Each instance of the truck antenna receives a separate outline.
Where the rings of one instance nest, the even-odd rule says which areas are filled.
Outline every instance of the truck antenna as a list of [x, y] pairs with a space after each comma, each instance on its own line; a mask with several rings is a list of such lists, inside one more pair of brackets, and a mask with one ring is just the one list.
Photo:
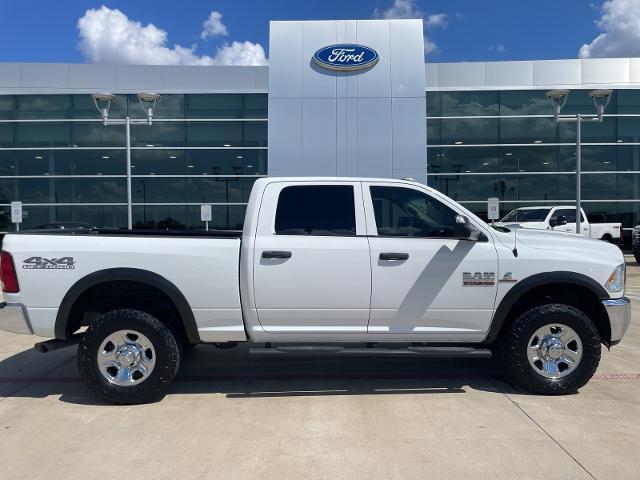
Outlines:
[[[514, 257], [518, 257], [517, 244], [517, 233], [519, 226], [516, 222], [516, 227], [514, 227], [514, 247], [512, 251], [514, 255]], [[516, 211], [516, 221], [517, 223], [517, 209]]]

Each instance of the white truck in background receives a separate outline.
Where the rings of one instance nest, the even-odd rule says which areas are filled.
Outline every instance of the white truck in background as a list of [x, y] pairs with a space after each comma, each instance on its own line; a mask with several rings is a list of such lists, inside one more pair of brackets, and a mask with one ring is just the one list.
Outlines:
[[[565, 205], [561, 206], [546, 206], [524, 207], [513, 210], [500, 220], [496, 225], [503, 226], [518, 224], [523, 228], [550, 230], [571, 233], [576, 233], [576, 211], [575, 207]], [[606, 241], [610, 243], [621, 244], [623, 240], [623, 228], [621, 223], [591, 222], [597, 217], [593, 215], [587, 216], [582, 208], [582, 213], [580, 222], [581, 234], [586, 237]], [[598, 220], [604, 220], [601, 215]]]
[[35, 344], [43, 352], [76, 343], [79, 373], [91, 390], [107, 401], [124, 404], [143, 403], [161, 398], [178, 371], [183, 346], [205, 342], [223, 348], [250, 341], [254, 353], [295, 357], [301, 355], [447, 357], [485, 358], [497, 354], [509, 380], [534, 393], [561, 394], [577, 391], [594, 375], [600, 359], [601, 343], [610, 348], [621, 340], [630, 322], [630, 301], [624, 297], [625, 267], [622, 251], [613, 245], [551, 231], [492, 228], [458, 203], [432, 189], [413, 181], [343, 178], [270, 178], [257, 179], [252, 189], [242, 232], [176, 232], [85, 229], [10, 233], [5, 236], [0, 261], [4, 300], [0, 305], [0, 329], [52, 339]]

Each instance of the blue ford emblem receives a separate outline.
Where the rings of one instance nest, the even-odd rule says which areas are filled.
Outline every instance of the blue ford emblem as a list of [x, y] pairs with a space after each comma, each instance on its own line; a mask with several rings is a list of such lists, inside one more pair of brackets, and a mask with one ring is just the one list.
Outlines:
[[350, 71], [363, 69], [371, 67], [377, 63], [379, 59], [378, 53], [374, 50], [366, 46], [355, 44], [338, 44], [324, 47], [315, 52], [313, 59], [315, 63], [324, 68], [332, 70], [345, 71]]

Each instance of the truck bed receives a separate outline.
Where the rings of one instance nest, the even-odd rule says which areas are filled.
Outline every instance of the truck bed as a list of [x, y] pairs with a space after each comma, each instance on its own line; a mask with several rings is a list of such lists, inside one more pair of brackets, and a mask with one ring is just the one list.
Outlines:
[[168, 230], [146, 229], [132, 229], [134, 230], [120, 229], [94, 228], [96, 229], [40, 229], [24, 230], [17, 232], [8, 232], [7, 235], [17, 234], [24, 235], [88, 235], [111, 236], [140, 236], [163, 237], [177, 237], [238, 238], [242, 238], [242, 230], [211, 230], [207, 231], [201, 230]]

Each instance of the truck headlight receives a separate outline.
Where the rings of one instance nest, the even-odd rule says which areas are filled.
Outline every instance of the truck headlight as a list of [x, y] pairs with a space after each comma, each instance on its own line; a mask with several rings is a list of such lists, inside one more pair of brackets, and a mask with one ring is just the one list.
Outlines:
[[625, 285], [625, 264], [619, 264], [614, 270], [609, 277], [605, 285], [606, 290], [611, 293], [619, 293], [624, 291]]

